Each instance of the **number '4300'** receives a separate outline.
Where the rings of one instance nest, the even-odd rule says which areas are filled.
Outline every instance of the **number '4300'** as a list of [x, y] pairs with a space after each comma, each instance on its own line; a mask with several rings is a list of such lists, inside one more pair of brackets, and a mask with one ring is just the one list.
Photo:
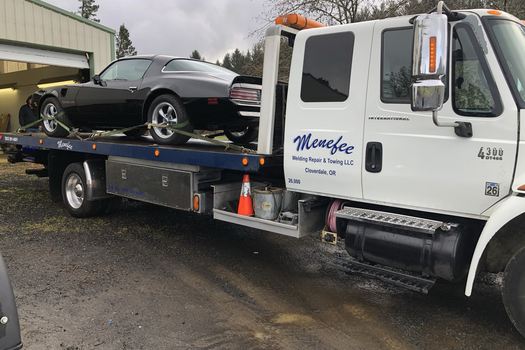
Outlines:
[[489, 147], [481, 147], [478, 153], [478, 157], [485, 160], [503, 160], [504, 151], [503, 148]]

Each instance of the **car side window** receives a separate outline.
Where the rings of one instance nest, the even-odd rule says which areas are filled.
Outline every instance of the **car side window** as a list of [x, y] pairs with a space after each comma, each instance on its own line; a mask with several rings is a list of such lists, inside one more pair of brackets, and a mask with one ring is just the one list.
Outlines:
[[349, 96], [350, 83], [354, 42], [354, 34], [351, 32], [337, 33], [313, 36], [307, 39], [305, 49], [303, 70], [301, 88], [301, 99], [305, 102], [342, 102], [347, 100]]
[[500, 114], [502, 110], [499, 94], [495, 89], [495, 84], [486, 61], [484, 53], [470, 26], [466, 24], [458, 24], [454, 27], [453, 34], [452, 53], [453, 75], [452, 79], [453, 99], [453, 106], [456, 113], [460, 115], [485, 117], [496, 116]]
[[382, 36], [381, 85], [381, 100], [386, 103], [390, 103], [409, 104], [411, 99], [411, 92], [412, 78], [411, 74], [412, 60], [413, 32], [413, 28], [396, 28], [383, 31]]
[[106, 81], [117, 80], [135, 81], [142, 79], [146, 71], [149, 67], [152, 61], [145, 59], [129, 59], [127, 60], [118, 61], [114, 63], [102, 73], [101, 78]]

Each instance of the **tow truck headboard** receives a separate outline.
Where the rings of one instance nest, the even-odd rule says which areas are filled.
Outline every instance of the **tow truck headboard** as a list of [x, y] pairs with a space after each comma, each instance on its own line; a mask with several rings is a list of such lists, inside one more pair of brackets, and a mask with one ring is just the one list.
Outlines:
[[[273, 154], [274, 148], [274, 138], [276, 129], [282, 130], [282, 118], [284, 118], [284, 102], [283, 95], [278, 96], [279, 91], [282, 95], [284, 92], [278, 88], [278, 78], [281, 38], [286, 37], [293, 42], [298, 30], [288, 27], [280, 25], [276, 25], [269, 28], [266, 33], [265, 44], [261, 106], [259, 126], [258, 149], [258, 153], [268, 155]], [[277, 119], [276, 115], [282, 117]]]

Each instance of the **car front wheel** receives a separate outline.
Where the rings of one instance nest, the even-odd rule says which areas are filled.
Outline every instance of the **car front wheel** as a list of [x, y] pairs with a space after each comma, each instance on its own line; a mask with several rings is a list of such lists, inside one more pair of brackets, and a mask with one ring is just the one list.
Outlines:
[[54, 97], [49, 98], [45, 99], [41, 106], [40, 111], [40, 115], [48, 119], [42, 120], [42, 126], [44, 131], [48, 136], [53, 137], [65, 137], [69, 135], [68, 131], [63, 128], [56, 120], [59, 120], [66, 125], [70, 125], [69, 121], [58, 99]]
[[155, 98], [151, 104], [148, 111], [148, 121], [154, 125], [150, 128], [150, 133], [154, 140], [159, 144], [171, 144], [178, 145], [186, 143], [190, 138], [189, 136], [183, 135], [167, 127], [155, 126], [156, 125], [169, 125], [177, 129], [188, 132], [192, 132], [193, 129], [190, 123], [185, 109], [181, 101], [176, 96], [165, 94]]

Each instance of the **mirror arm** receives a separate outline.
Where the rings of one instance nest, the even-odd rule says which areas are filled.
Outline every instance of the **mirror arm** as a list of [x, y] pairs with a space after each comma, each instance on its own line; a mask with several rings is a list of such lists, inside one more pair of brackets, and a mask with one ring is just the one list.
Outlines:
[[436, 110], [432, 111], [432, 115], [434, 124], [439, 127], [457, 127], [459, 124], [459, 122], [440, 122], [438, 118], [438, 112], [439, 111]]
[[452, 122], [440, 122], [438, 118], [438, 112], [439, 111], [435, 110], [432, 113], [433, 121], [436, 126], [441, 127], [454, 127], [455, 133], [456, 135], [460, 137], [471, 138], [473, 135], [472, 124], [469, 122], [458, 122], [460, 121]]

